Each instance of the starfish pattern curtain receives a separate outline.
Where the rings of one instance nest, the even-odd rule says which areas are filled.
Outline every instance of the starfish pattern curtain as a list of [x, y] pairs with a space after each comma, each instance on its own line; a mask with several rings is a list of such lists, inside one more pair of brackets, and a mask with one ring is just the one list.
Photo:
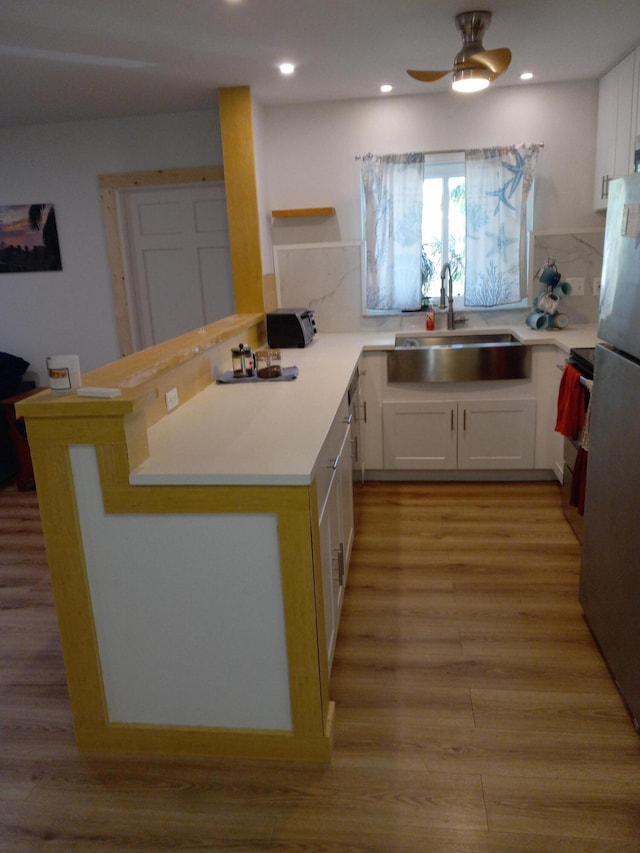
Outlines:
[[526, 145], [467, 150], [465, 154], [466, 232], [466, 255], [465, 306], [488, 307], [516, 303], [526, 296], [526, 208], [541, 145]]
[[362, 158], [361, 175], [364, 231], [366, 256], [365, 310], [369, 312], [397, 311], [413, 307], [419, 302], [421, 291], [421, 258], [423, 193], [425, 154], [420, 153], [379, 155], [367, 154]]

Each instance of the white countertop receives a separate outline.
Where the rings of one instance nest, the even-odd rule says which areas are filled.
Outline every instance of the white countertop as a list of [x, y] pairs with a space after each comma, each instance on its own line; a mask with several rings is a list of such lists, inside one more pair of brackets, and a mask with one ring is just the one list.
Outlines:
[[150, 457], [129, 476], [131, 484], [307, 485], [311, 482], [317, 458], [347, 387], [363, 346], [363, 335], [317, 335], [312, 345], [304, 349], [282, 349], [282, 366], [298, 366], [300, 375], [294, 380], [211, 385], [148, 430]]
[[[311, 346], [304, 349], [282, 349], [282, 365], [299, 367], [299, 377], [293, 381], [260, 382], [220, 385], [213, 383], [195, 397], [166, 416], [148, 430], [150, 457], [129, 475], [131, 484], [174, 485], [307, 485], [311, 483], [318, 457], [362, 350], [375, 350], [392, 348], [396, 332], [374, 332], [318, 334]], [[486, 326], [485, 331], [506, 331], [514, 333], [524, 343], [534, 345], [555, 345], [568, 354], [570, 348], [594, 346], [596, 339], [596, 326], [584, 326], [553, 332], [532, 330], [523, 323], [494, 329]], [[455, 334], [476, 333], [478, 329], [457, 329]]]

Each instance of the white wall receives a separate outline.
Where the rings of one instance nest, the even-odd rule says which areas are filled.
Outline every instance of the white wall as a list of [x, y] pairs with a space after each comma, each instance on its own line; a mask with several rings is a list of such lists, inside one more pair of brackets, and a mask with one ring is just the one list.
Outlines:
[[64, 268], [61, 272], [3, 274], [0, 278], [0, 350], [13, 353], [28, 360], [42, 383], [46, 384], [45, 359], [48, 354], [78, 353], [83, 372], [119, 357], [98, 184], [98, 175], [152, 169], [222, 164], [221, 141], [217, 109], [202, 112], [32, 126], [0, 130], [0, 205], [54, 203]]
[[[275, 244], [360, 239], [358, 164], [353, 157], [366, 152], [451, 149], [518, 142], [544, 141], [536, 198], [536, 229], [601, 227], [604, 217], [591, 211], [597, 105], [597, 82], [591, 82], [490, 90], [469, 100], [450, 94], [255, 108], [257, 160], [264, 272], [272, 271], [268, 229]], [[12, 352], [28, 360], [44, 382], [44, 360], [48, 354], [71, 352], [79, 354], [83, 372], [119, 357], [98, 185], [99, 174], [223, 163], [217, 110], [202, 112], [0, 129], [0, 205], [55, 203], [63, 263], [63, 272], [4, 274], [0, 277], [0, 350]], [[271, 208], [335, 206], [337, 215], [323, 220], [269, 222]]]
[[525, 142], [544, 142], [545, 146], [540, 158], [535, 203], [535, 230], [595, 227], [603, 224], [602, 216], [592, 211], [597, 109], [597, 81], [492, 89], [475, 96], [443, 94], [273, 107], [266, 109], [266, 155], [270, 206], [275, 209], [335, 206], [337, 216], [326, 219], [275, 221], [272, 227], [273, 244], [360, 240], [359, 189], [359, 168], [354, 156], [371, 151], [376, 154], [417, 150], [450, 150]]

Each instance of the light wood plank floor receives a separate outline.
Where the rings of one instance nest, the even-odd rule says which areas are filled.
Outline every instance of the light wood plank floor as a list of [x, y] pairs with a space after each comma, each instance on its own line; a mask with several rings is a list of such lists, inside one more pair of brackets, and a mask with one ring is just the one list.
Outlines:
[[81, 756], [75, 748], [62, 661], [35, 495], [7, 487], [0, 492], [0, 850], [12, 853], [196, 850], [397, 851], [492, 853], [638, 853], [640, 849], [640, 742], [585, 624], [577, 600], [579, 545], [561, 515], [557, 486], [544, 484], [366, 484], [357, 500], [358, 530], [332, 676], [331, 691], [337, 705], [335, 758], [330, 766], [173, 759], [105, 759]]

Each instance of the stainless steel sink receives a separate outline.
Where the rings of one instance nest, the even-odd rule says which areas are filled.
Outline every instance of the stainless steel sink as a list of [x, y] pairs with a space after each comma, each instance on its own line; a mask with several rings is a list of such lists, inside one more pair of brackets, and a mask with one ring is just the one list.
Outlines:
[[395, 349], [387, 352], [387, 377], [389, 382], [460, 382], [530, 378], [531, 372], [531, 348], [509, 333], [475, 333], [442, 335], [401, 333], [396, 334]]

